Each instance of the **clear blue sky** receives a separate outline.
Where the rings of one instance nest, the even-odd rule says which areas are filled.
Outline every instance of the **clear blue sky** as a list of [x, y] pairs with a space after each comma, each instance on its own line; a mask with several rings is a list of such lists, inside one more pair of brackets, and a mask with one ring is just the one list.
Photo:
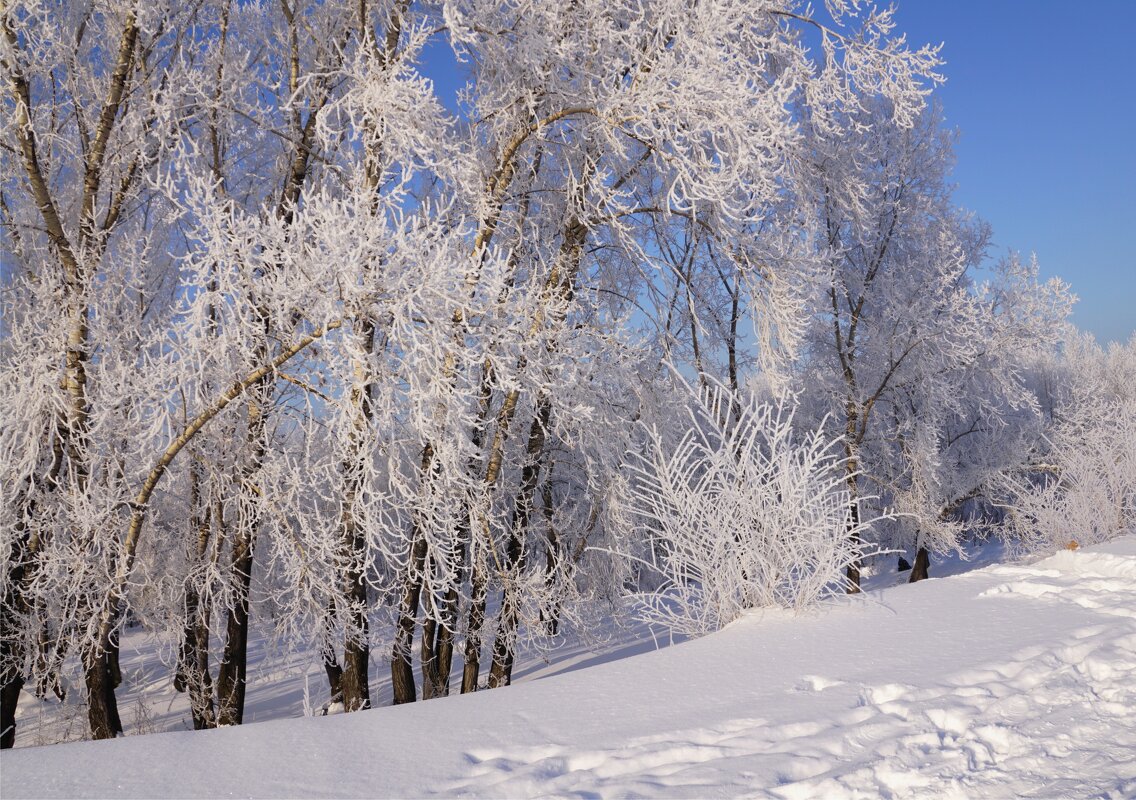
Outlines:
[[[897, 22], [912, 46], [943, 42], [947, 83], [937, 90], [949, 124], [959, 129], [956, 201], [993, 224], [995, 258], [1011, 250], [1037, 254], [1044, 277], [1058, 276], [1071, 284], [1079, 299], [1073, 321], [1102, 341], [1128, 341], [1136, 324], [1136, 0], [1097, 0], [1091, 3], [1051, 0], [898, 0]], [[466, 77], [440, 42], [434, 42], [427, 53], [427, 69], [448, 106]]]
[[1103, 342], [1130, 338], [1136, 322], [1136, 0], [1100, 0], [1090, 3], [1049, 0], [898, 0], [897, 22], [912, 44], [944, 42], [946, 84], [938, 91], [949, 124], [961, 130], [956, 171], [957, 201], [992, 223], [996, 251], [1036, 252], [1044, 275], [1064, 278], [1079, 297], [1073, 321]]

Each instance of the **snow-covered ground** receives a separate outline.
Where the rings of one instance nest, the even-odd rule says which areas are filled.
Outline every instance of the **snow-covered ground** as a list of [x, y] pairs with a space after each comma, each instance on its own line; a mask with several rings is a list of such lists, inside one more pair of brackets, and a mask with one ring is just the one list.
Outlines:
[[3, 797], [392, 796], [718, 797], [1136, 797], [1136, 536], [1069, 552], [1027, 565], [998, 564], [942, 579], [885, 588], [827, 605], [806, 617], [757, 612], [716, 634], [665, 649], [614, 658], [644, 648], [642, 640], [589, 657], [577, 651], [550, 675], [494, 691], [349, 715], [280, 720], [209, 732], [180, 732], [7, 751], [0, 758], [0, 793]]

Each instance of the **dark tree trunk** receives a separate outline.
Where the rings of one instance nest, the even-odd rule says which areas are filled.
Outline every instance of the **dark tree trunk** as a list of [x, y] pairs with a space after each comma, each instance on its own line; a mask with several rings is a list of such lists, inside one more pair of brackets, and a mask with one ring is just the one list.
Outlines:
[[328, 680], [330, 698], [328, 706], [343, 702], [343, 691], [342, 687], [343, 677], [343, 671], [336, 657], [335, 651], [330, 641], [325, 641], [322, 650], [322, 658], [326, 675]]
[[214, 713], [211, 676], [209, 670], [209, 609], [201, 601], [200, 595], [195, 587], [189, 586], [186, 591], [185, 605], [186, 619], [174, 682], [175, 691], [189, 692], [195, 730], [214, 727], [216, 722]]
[[[180, 667], [184, 672], [184, 682], [189, 695], [194, 730], [210, 729], [217, 727], [217, 715], [214, 699], [214, 687], [209, 664], [211, 605], [203, 600], [198, 587], [191, 582], [186, 589], [186, 628]], [[197, 564], [204, 564], [211, 535], [216, 528], [218, 541], [223, 539], [225, 530], [222, 503], [216, 499], [208, 504], [198, 491], [200, 515], [198, 521], [195, 554]]]
[[200, 601], [200, 595], [195, 589], [189, 588], [186, 595], [186, 621], [174, 679], [174, 690], [189, 693], [191, 715], [195, 731], [216, 727], [216, 717], [214, 705], [212, 680], [209, 668], [209, 610]]
[[[337, 613], [337, 605], [334, 596], [329, 601], [327, 615], [324, 622], [324, 631], [321, 644], [321, 655], [329, 687], [329, 707], [334, 704], [343, 702], [343, 691], [342, 687], [343, 671], [338, 661], [334, 643], [334, 620]], [[324, 708], [325, 715], [328, 709]]]
[[446, 595], [442, 622], [438, 627], [435, 651], [437, 667], [435, 688], [438, 696], [448, 696], [451, 670], [452, 670], [454, 630], [457, 623], [459, 604], [459, 596], [457, 588], [451, 588]]
[[96, 645], [90, 648], [83, 656], [86, 687], [88, 692], [88, 718], [93, 739], [106, 739], [113, 738], [124, 731], [119, 716], [112, 677], [106, 651]]
[[362, 600], [353, 597], [348, 630], [346, 637], [341, 685], [344, 707], [347, 712], [362, 710], [370, 707], [369, 678], [369, 625], [367, 617], [366, 585], [360, 575], [358, 582], [358, 593], [362, 595]]
[[343, 531], [347, 562], [341, 577], [343, 595], [348, 604], [343, 667], [341, 678], [342, 697], [345, 711], [352, 712], [370, 707], [369, 681], [369, 641], [368, 596], [365, 572], [366, 564], [366, 543], [364, 535], [356, 521], [351, 510], [357, 496], [359, 481], [357, 477], [352, 479], [346, 499], [347, 507], [343, 514]]
[[243, 719], [247, 672], [247, 651], [249, 620], [249, 597], [253, 559], [253, 541], [250, 530], [240, 531], [234, 546], [232, 565], [233, 599], [227, 615], [226, 630], [226, 642], [217, 680], [218, 706], [218, 724], [222, 726], [239, 725]]
[[[551, 590], [555, 577], [557, 560], [562, 558], [559, 538], [553, 523], [553, 503], [551, 477], [545, 481], [542, 491], [543, 512], [546, 520], [547, 530], [545, 574], [546, 587]], [[554, 636], [558, 633], [560, 614], [560, 607], [558, 603], [548, 610], [542, 609], [540, 613], [540, 621], [544, 624], [547, 635]]]
[[[474, 582], [470, 561], [474, 521], [470, 515], [470, 506], [468, 502], [457, 534], [460, 575], [457, 585], [447, 590], [439, 621], [430, 621], [431, 628], [428, 636], [424, 628], [423, 649], [424, 697], [448, 696], [450, 689], [450, 679], [460, 602], [459, 588], [468, 580]], [[485, 436], [492, 397], [491, 377], [492, 373], [491, 363], [487, 361], [483, 367], [479, 397], [478, 423], [474, 428], [471, 439], [475, 452], [481, 448]], [[465, 670], [463, 667], [462, 693], [476, 689], [477, 676], [475, 671], [470, 689], [466, 688]], [[475, 474], [480, 467], [478, 459], [473, 458], [469, 467], [471, 474]], [[526, 195], [525, 203], [527, 208], [528, 199]]]
[[122, 681], [122, 674], [120, 664], [120, 632], [118, 627], [116, 626], [111, 635], [106, 654], [107, 668], [111, 683], [112, 689], [121, 685]]
[[929, 552], [925, 547], [919, 546], [915, 560], [911, 573], [908, 583], [912, 583], [929, 578]]
[[24, 683], [24, 678], [14, 668], [6, 671], [0, 679], [0, 749], [8, 749], [14, 747], [16, 728], [16, 721], [15, 716], [20, 692]]
[[190, 469], [190, 502], [194, 514], [193, 527], [196, 534], [193, 547], [190, 551], [190, 573], [185, 582], [184, 608], [185, 616], [181, 643], [173, 681], [174, 689], [179, 692], [187, 691], [190, 680], [190, 672], [195, 668], [198, 661], [196, 652], [198, 619], [201, 605], [201, 597], [193, 576], [194, 570], [202, 564], [210, 534], [210, 510], [203, 500], [201, 488], [201, 478], [198, 467], [195, 463]]
[[[452, 665], [454, 648], [453, 643], [458, 616], [460, 598], [457, 587], [451, 587], [447, 592], [443, 609], [443, 616], [438, 627], [435, 652], [437, 664], [436, 687], [439, 696], [449, 696], [449, 682]], [[463, 547], [462, 558], [464, 562], [466, 548]]]
[[206, 607], [201, 612], [193, 630], [193, 645], [187, 675], [187, 685], [191, 706], [191, 714], [195, 730], [209, 729], [217, 727], [217, 719], [213, 695], [213, 684], [209, 664], [209, 613]]
[[509, 685], [515, 652], [519, 599], [515, 585], [515, 581], [520, 569], [523, 569], [523, 539], [515, 532], [510, 538], [506, 551], [506, 568], [505, 585], [502, 590], [502, 601], [497, 634], [494, 641], [492, 659], [488, 681], [488, 689]]
[[857, 551], [856, 558], [847, 566], [846, 574], [848, 583], [847, 588], [848, 595], [861, 592], [861, 570], [862, 560], [859, 553], [862, 543], [859, 533], [855, 531], [859, 524], [859, 508], [857, 500], [853, 498], [850, 507], [851, 529], [849, 535]]
[[441, 695], [440, 678], [437, 660], [437, 647], [438, 621], [428, 614], [423, 622], [421, 631], [420, 650], [420, 661], [422, 672], [422, 699], [427, 700]]
[[424, 700], [449, 695], [449, 678], [452, 665], [453, 641], [453, 628], [456, 621], [458, 601], [458, 592], [456, 587], [451, 587], [444, 597], [440, 611], [440, 620], [428, 615], [423, 624], [420, 657], [423, 675], [423, 685], [422, 696]]
[[[415, 520], [411, 538], [412, 545], [408, 567], [403, 579], [395, 639], [392, 650], [391, 665], [393, 701], [396, 705], [415, 701], [417, 693], [412, 666], [412, 648], [418, 608], [422, 590], [428, 545]], [[423, 449], [421, 460], [422, 480], [428, 482], [433, 468], [433, 447], [428, 442]]]
[[34, 694], [41, 699], [46, 698], [49, 690], [53, 693], [62, 701], [66, 699], [66, 692], [63, 688], [60, 676], [60, 666], [66, 657], [67, 643], [60, 635], [52, 636], [51, 632], [46, 623], [41, 626], [39, 634], [39, 646], [37, 656], [37, 669], [39, 676], [34, 689]]
[[[268, 451], [267, 414], [273, 395], [273, 385], [270, 378], [266, 377], [249, 388], [246, 441], [252, 452], [241, 473], [238, 504], [238, 524], [233, 543], [230, 577], [231, 585], [230, 605], [226, 618], [226, 640], [217, 677], [217, 725], [222, 726], [240, 725], [243, 720], [247, 673], [247, 653], [250, 613], [250, 589], [259, 512], [251, 495], [259, 494], [254, 481]], [[260, 344], [257, 353], [257, 360], [264, 363], [269, 357], [268, 345]], [[266, 312], [258, 308], [263, 322], [266, 339], [269, 329]]]
[[417, 692], [412, 666], [412, 646], [423, 580], [423, 573], [427, 548], [427, 543], [424, 537], [416, 532], [411, 555], [411, 563], [404, 578], [394, 645], [392, 651], [391, 671], [392, 677], [393, 701], [396, 705], [415, 701]]
[[16, 724], [15, 718], [21, 690], [26, 680], [18, 665], [22, 663], [24, 650], [21, 645], [20, 622], [17, 616], [17, 610], [23, 610], [23, 585], [27, 563], [27, 536], [18, 536], [8, 571], [8, 582], [0, 611], [0, 662], [3, 666], [0, 676], [0, 750], [14, 747]]
[[[344, 710], [350, 712], [370, 708], [369, 675], [369, 647], [368, 592], [366, 580], [367, 558], [367, 540], [356, 516], [356, 507], [364, 487], [364, 462], [369, 458], [366, 445], [374, 414], [372, 404], [373, 387], [370, 372], [365, 361], [356, 359], [352, 365], [356, 381], [350, 393], [354, 411], [353, 428], [348, 456], [342, 465], [345, 481], [341, 527], [343, 558], [340, 580], [342, 593], [347, 605], [343, 667], [341, 681]], [[364, 352], [370, 357], [375, 345], [375, 326], [369, 318], [357, 320], [355, 327]]]
[[468, 622], [468, 628], [464, 651], [464, 661], [461, 692], [463, 694], [477, 691], [479, 678], [482, 628], [485, 621], [487, 593], [487, 577], [484, 564], [474, 564], [471, 582], [471, 604]]
[[0, 750], [14, 747], [16, 728], [16, 714], [21, 690], [26, 680], [18, 665], [22, 662], [23, 649], [20, 645], [19, 621], [16, 616], [16, 609], [22, 606], [22, 591], [25, 572], [27, 539], [21, 536], [17, 541], [17, 547], [9, 567], [8, 584], [0, 611], [0, 664], [4, 665], [0, 676]]
[[517, 594], [516, 581], [523, 566], [524, 546], [530, 522], [535, 494], [538, 484], [546, 438], [551, 416], [551, 399], [543, 393], [538, 397], [536, 413], [531, 423], [520, 487], [514, 504], [512, 532], [506, 551], [506, 573], [498, 631], [494, 646], [489, 682], [490, 689], [511, 683], [511, 675], [515, 654], [519, 598]]

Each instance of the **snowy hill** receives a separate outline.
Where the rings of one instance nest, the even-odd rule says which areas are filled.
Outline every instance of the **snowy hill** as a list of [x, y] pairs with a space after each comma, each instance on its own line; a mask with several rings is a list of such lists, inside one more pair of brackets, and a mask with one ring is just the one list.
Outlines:
[[7, 751], [1, 757], [3, 798], [38, 797], [358, 796], [757, 797], [1136, 797], [1136, 537], [1058, 555], [1029, 565], [997, 565], [942, 579], [869, 592], [803, 617], [754, 613], [717, 634], [679, 645], [489, 692], [344, 716], [283, 720], [201, 733], [183, 732]]

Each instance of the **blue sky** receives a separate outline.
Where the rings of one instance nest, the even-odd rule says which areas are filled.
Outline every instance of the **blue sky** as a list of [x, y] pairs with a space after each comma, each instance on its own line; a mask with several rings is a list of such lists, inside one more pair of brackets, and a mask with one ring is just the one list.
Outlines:
[[1103, 341], [1128, 339], [1136, 326], [1136, 62], [1133, 57], [1133, 38], [1136, 34], [1136, 0], [1099, 0], [1090, 4], [1036, 0], [899, 0], [896, 20], [912, 44], [944, 42], [946, 84], [937, 90], [949, 124], [962, 130], [957, 149], [956, 200], [993, 224], [995, 253], [1012, 249], [1037, 255], [1044, 275], [1064, 278], [1080, 298], [1073, 321]]
[[[1013, 249], [1025, 255], [1036, 253], [1044, 277], [1059, 276], [1070, 284], [1080, 299], [1074, 310], [1073, 321], [1102, 341], [1127, 341], [1136, 326], [1136, 58], [1132, 55], [1136, 27], [1136, 0], [1098, 0], [1090, 5], [1053, 0], [898, 0], [897, 22], [912, 46], [943, 42], [947, 83], [936, 90], [950, 125], [959, 129], [956, 200], [991, 223], [994, 231], [993, 259]], [[429, 47], [427, 70], [448, 105], [465, 79], [440, 40]]]

